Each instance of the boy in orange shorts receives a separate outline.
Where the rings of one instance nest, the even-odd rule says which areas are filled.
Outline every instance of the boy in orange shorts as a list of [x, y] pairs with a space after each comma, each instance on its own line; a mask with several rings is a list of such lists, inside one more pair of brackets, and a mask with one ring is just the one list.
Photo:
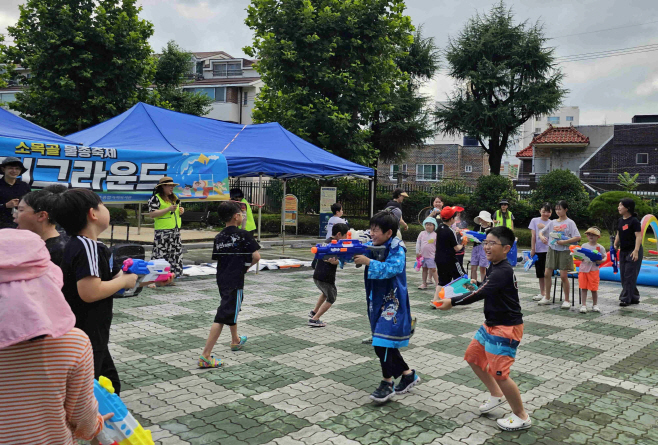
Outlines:
[[514, 362], [517, 349], [523, 334], [523, 320], [519, 301], [517, 281], [512, 267], [507, 260], [507, 254], [511, 248], [515, 239], [514, 232], [507, 227], [499, 226], [491, 230], [482, 244], [486, 257], [490, 262], [485, 279], [476, 291], [440, 301], [440, 310], [450, 310], [453, 306], [470, 304], [484, 299], [485, 322], [476, 333], [465, 353], [465, 359], [490, 392], [490, 398], [479, 407], [481, 413], [487, 413], [508, 402], [513, 412], [509, 417], [498, 419], [497, 424], [501, 430], [513, 431], [531, 428], [531, 419], [524, 409], [518, 387], [509, 376], [510, 368]]
[[586, 298], [587, 300], [587, 291], [590, 290], [592, 294], [592, 303], [593, 301], [592, 311], [596, 312], [600, 312], [598, 305], [599, 271], [599, 266], [603, 261], [606, 256], [606, 252], [604, 247], [597, 242], [600, 237], [600, 229], [597, 227], [589, 227], [585, 233], [589, 241], [580, 247], [594, 251], [598, 251], [601, 255], [601, 260], [593, 262], [589, 258], [585, 257], [581, 262], [579, 267], [578, 282], [581, 295], [582, 305], [580, 309], [580, 313], [587, 313]]

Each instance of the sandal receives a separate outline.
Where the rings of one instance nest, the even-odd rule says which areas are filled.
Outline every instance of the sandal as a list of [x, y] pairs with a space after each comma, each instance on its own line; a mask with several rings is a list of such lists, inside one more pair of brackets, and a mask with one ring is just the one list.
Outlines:
[[200, 356], [198, 362], [198, 367], [201, 368], [217, 368], [222, 366], [222, 361], [217, 359], [216, 360], [212, 354], [209, 361], [202, 356]]
[[247, 341], [247, 337], [246, 335], [238, 337], [240, 338], [240, 342], [237, 344], [231, 344], [231, 350], [234, 351], [238, 351], [242, 350], [244, 345]]
[[417, 288], [419, 289], [427, 289], [428, 287], [427, 283], [424, 283]]

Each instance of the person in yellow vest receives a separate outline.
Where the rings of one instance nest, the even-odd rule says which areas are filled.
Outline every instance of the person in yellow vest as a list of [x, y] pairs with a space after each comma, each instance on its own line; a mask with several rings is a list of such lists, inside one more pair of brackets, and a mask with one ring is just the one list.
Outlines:
[[514, 217], [508, 209], [509, 207], [509, 203], [506, 199], [502, 199], [499, 203], [500, 209], [495, 212], [494, 217], [494, 226], [501, 226], [509, 228], [514, 231]]
[[180, 201], [172, 191], [176, 185], [171, 177], [162, 177], [153, 191], [153, 195], [148, 202], [149, 214], [154, 220], [154, 227], [155, 231], [154, 242], [151, 259], [164, 259], [170, 263], [171, 267], [171, 272], [180, 277], [183, 271], [182, 254], [182, 243], [180, 234], [181, 220], [181, 216], [184, 212], [184, 208], [180, 206]]
[[244, 192], [239, 188], [234, 188], [229, 191], [231, 200], [243, 203], [246, 205], [246, 222], [244, 230], [248, 232], [254, 232], [257, 228], [253, 215], [252, 211], [251, 206], [248, 201], [244, 197]]

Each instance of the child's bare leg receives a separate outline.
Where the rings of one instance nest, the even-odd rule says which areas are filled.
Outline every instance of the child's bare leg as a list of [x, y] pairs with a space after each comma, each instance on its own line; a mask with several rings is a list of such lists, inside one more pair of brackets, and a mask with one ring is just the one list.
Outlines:
[[499, 386], [497, 381], [488, 373], [477, 365], [470, 363], [469, 364], [474, 372], [478, 377], [485, 385], [489, 391], [492, 396], [497, 397], [502, 397], [504, 394]]
[[209, 361], [212, 350], [216, 343], [222, 331], [224, 325], [219, 323], [213, 323], [211, 327], [209, 335], [206, 344], [202, 353], [202, 356]]
[[439, 295], [440, 291], [442, 288], [442, 286], [437, 284], [435, 292], [433, 299], [433, 301], [438, 301], [440, 300]]
[[429, 269], [433, 278], [435, 284], [438, 285], [438, 273], [436, 268], [431, 268], [433, 269]]
[[582, 306], [586, 306], [587, 294], [587, 289], [580, 289], [580, 293], [582, 301]]
[[538, 280], [539, 282], [540, 294], [545, 297], [548, 295], [545, 292], [545, 278], [539, 278]]
[[333, 304], [326, 301], [315, 311], [316, 313], [313, 318], [315, 320], [319, 320], [321, 316], [325, 314]]
[[560, 270], [560, 275], [564, 292], [565, 298], [564, 302], [565, 301], [570, 303], [570, 289], [568, 275], [568, 271], [566, 270]]
[[526, 420], [528, 416], [524, 409], [519, 389], [515, 383], [512, 379], [508, 377], [507, 379], [501, 380], [497, 380], [496, 382], [504, 395], [511, 408], [513, 413], [521, 419]]
[[487, 268], [483, 267], [480, 267], [480, 275], [481, 279], [480, 282], [483, 282], [486, 277], [486, 274]]
[[236, 345], [240, 343], [240, 338], [238, 335], [238, 331], [237, 324], [234, 325], [229, 327], [231, 335], [231, 343], [232, 345]]
[[422, 284], [425, 285], [427, 284], [428, 270], [428, 268], [424, 266], [422, 268]]
[[[592, 297], [593, 306], [598, 304], [598, 291], [591, 291]], [[584, 301], [583, 299], [583, 304], [585, 304]]]
[[546, 291], [545, 298], [550, 298], [552, 281], [551, 281], [553, 273], [553, 270], [547, 268], [546, 270], [545, 268], [544, 284], [545, 290]]
[[476, 265], [471, 265], [470, 268], [470, 275], [471, 279], [476, 279], [477, 281], [477, 272], [478, 266]]
[[315, 307], [313, 310], [313, 312], [317, 314], [321, 307], [324, 302], [325, 304], [326, 298], [326, 297], [322, 292], [319, 297]]

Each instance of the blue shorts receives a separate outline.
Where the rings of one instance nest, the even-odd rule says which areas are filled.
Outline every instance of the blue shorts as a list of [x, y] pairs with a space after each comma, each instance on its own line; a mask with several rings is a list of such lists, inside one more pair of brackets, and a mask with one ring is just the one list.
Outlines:
[[478, 244], [473, 247], [470, 262], [471, 266], [489, 267], [490, 262], [487, 259], [482, 245]]

